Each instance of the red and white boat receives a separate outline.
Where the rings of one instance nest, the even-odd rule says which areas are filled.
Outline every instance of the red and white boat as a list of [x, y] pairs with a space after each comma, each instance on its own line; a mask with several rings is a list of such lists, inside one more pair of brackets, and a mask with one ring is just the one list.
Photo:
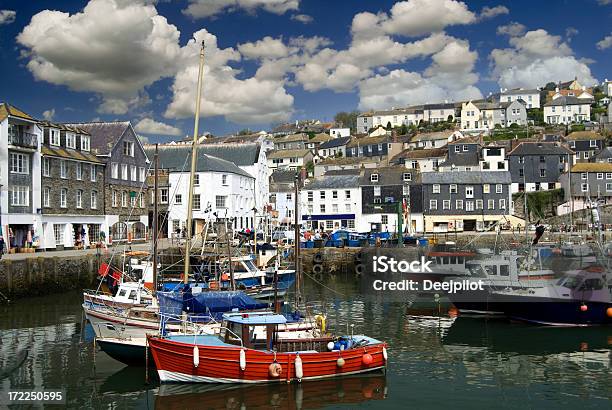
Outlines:
[[386, 343], [361, 335], [336, 338], [329, 336], [315, 338], [283, 339], [278, 337], [278, 326], [287, 323], [284, 316], [270, 312], [234, 313], [224, 315], [221, 333], [217, 335], [177, 335], [162, 337], [148, 335], [148, 342], [161, 382], [212, 383], [263, 383], [286, 382], [328, 378], [377, 371], [384, 371], [387, 363]]

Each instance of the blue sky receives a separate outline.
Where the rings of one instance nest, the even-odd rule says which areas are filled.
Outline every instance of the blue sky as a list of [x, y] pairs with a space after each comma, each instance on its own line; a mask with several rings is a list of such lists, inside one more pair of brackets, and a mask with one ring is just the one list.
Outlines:
[[0, 60], [3, 82], [1, 98], [38, 117], [56, 121], [131, 120], [138, 131], [154, 140], [181, 137], [192, 132], [198, 45], [203, 38], [207, 44], [207, 66], [204, 85], [202, 129], [221, 135], [245, 128], [266, 129], [272, 124], [306, 118], [332, 119], [336, 112], [476, 98], [503, 87], [538, 87], [549, 81], [569, 80], [575, 76], [589, 86], [609, 76], [612, 47], [612, 0], [559, 1], [555, 2], [422, 0], [393, 1], [245, 0], [100, 0], [83, 1], [40, 0], [34, 1], [0, 1]]

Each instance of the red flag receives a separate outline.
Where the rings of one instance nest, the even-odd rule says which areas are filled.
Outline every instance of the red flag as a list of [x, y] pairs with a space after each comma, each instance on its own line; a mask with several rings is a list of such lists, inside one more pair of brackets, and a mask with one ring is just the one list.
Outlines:
[[110, 267], [108, 264], [104, 263], [102, 263], [99, 268], [98, 273], [100, 275], [104, 277], [109, 273]]
[[113, 286], [117, 286], [118, 283], [121, 278], [121, 273], [117, 271], [113, 271], [112, 276], [112, 277], [114, 280]]

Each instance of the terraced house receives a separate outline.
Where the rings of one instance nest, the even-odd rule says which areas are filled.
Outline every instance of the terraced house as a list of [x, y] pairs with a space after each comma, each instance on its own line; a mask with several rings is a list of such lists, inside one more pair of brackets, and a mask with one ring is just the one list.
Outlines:
[[40, 193], [40, 144], [42, 131], [36, 120], [26, 113], [7, 103], [0, 103], [0, 232], [4, 238], [7, 248], [16, 250], [37, 246], [37, 239], [42, 229]]
[[103, 201], [104, 189], [104, 162], [91, 152], [91, 135], [81, 128], [46, 122], [42, 122], [43, 133], [41, 179], [42, 183], [42, 208], [43, 220], [40, 247], [47, 250], [60, 249], [83, 248], [99, 241], [101, 231], [108, 231], [105, 221]]
[[142, 240], [146, 238], [148, 223], [147, 189], [146, 178], [150, 163], [141, 144], [130, 122], [96, 122], [92, 123], [65, 124], [71, 127], [76, 127], [90, 134], [91, 152], [106, 165], [104, 169], [105, 188], [103, 202], [105, 218], [105, 225], [109, 231], [105, 232], [107, 241], [121, 241]]

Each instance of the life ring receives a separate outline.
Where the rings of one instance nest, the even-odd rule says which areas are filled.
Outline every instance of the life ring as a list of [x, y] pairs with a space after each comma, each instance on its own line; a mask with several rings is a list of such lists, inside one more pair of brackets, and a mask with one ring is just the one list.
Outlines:
[[210, 281], [209, 284], [209, 289], [214, 290], [220, 289], [219, 288], [219, 283], [216, 281]]
[[223, 273], [221, 277], [222, 280], [225, 281], [229, 280], [229, 275], [228, 275], [225, 273]]
[[355, 265], [355, 272], [358, 276], [362, 275], [365, 269], [364, 265], [360, 263]]
[[323, 262], [323, 255], [320, 253], [316, 253], [313, 257], [313, 261], [315, 264], [319, 264]]
[[324, 315], [318, 314], [319, 315], [315, 315], [314, 319], [315, 319], [317, 325], [323, 334], [325, 332], [326, 328], [326, 318]]
[[361, 262], [363, 259], [363, 254], [360, 250], [360, 252], [357, 252], [354, 257], [355, 262]]
[[281, 376], [282, 372], [282, 367], [278, 362], [274, 362], [269, 365], [269, 373], [270, 377], [277, 378]]
[[323, 270], [323, 266], [320, 264], [314, 264], [312, 270], [314, 275], [315, 273], [315, 275], [320, 274], [318, 275], [322, 274]]

